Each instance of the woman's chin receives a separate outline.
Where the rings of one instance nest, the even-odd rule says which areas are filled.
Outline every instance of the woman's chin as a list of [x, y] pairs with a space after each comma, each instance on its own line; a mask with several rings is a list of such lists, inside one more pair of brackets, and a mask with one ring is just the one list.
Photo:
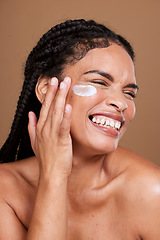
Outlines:
[[83, 146], [83, 149], [86, 149], [86, 151], [90, 152], [95, 155], [109, 154], [109, 153], [113, 152], [117, 149], [119, 141], [117, 140], [119, 139], [114, 139], [114, 141], [98, 141], [98, 138], [97, 141], [91, 143], [85, 146]]
[[104, 146], [97, 146], [95, 150], [98, 152], [96, 153], [103, 154], [108, 154], [115, 151], [118, 145], [118, 143], [116, 144], [112, 144], [114, 145], [108, 144], [107, 145], [103, 147]]

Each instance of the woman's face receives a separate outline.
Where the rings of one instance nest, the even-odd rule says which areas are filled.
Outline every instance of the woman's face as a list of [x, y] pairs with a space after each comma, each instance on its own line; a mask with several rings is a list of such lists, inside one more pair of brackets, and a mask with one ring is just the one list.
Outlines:
[[[66, 101], [72, 105], [72, 113], [71, 132], [74, 148], [87, 150], [97, 154], [105, 154], [114, 151], [116, 148], [120, 138], [124, 133], [128, 125], [135, 115], [135, 105], [133, 99], [137, 91], [137, 89], [133, 62], [127, 52], [120, 46], [113, 43], [110, 47], [104, 48], [99, 48], [91, 50], [86, 54], [86, 56], [75, 64], [66, 66], [63, 77], [68, 76], [72, 78], [72, 84]], [[92, 92], [87, 92], [89, 88]]]

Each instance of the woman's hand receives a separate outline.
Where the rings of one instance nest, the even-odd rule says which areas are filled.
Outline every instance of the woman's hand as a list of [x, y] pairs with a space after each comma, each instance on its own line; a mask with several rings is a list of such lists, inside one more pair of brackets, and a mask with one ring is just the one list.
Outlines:
[[50, 178], [56, 176], [63, 176], [68, 177], [70, 173], [72, 166], [72, 143], [70, 133], [71, 116], [72, 108], [68, 103], [66, 106], [66, 97], [72, 80], [68, 77], [65, 78], [63, 82], [62, 81], [58, 90], [58, 79], [54, 77], [50, 81], [46, 95], [42, 105], [38, 122], [34, 113], [32, 112], [29, 113], [29, 120], [28, 129], [33, 150], [39, 162], [40, 170], [40, 176]]

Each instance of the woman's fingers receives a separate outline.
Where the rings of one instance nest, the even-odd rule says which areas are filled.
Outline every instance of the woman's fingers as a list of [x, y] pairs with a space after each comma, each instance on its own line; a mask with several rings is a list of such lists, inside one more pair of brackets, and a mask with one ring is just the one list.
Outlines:
[[53, 131], [59, 131], [59, 128], [63, 119], [64, 112], [66, 101], [66, 99], [71, 82], [71, 79], [68, 77], [66, 77], [63, 82], [60, 83], [60, 86], [55, 98], [54, 98], [51, 106], [49, 112], [48, 117], [46, 121], [46, 127], [49, 124]]
[[37, 120], [36, 116], [33, 112], [29, 112], [28, 116], [29, 118], [28, 130], [30, 138], [31, 144], [31, 145], [34, 151], [34, 146], [36, 135], [36, 130]]
[[48, 113], [54, 98], [55, 98], [56, 93], [58, 85], [58, 79], [55, 77], [53, 77], [50, 81], [46, 95], [44, 101], [43, 101], [40, 113], [38, 124], [41, 129], [43, 127], [46, 120], [48, 116]]
[[70, 133], [71, 118], [72, 108], [70, 104], [66, 104], [66, 99], [71, 82], [71, 78], [65, 78], [63, 82], [62, 81], [58, 90], [58, 80], [54, 78], [53, 86], [52, 81], [48, 88], [44, 102], [43, 102], [38, 123], [35, 114], [32, 112], [29, 113], [29, 121], [28, 128], [32, 147], [35, 154], [39, 160], [41, 171], [44, 171], [48, 175], [54, 171], [61, 172], [58, 170], [65, 170], [65, 174], [69, 175], [71, 169], [72, 163], [72, 143]]
[[33, 132], [34, 134], [36, 133], [41, 138], [42, 135], [45, 140], [49, 139], [49, 136], [54, 136], [54, 138], [59, 135], [63, 136], [62, 138], [66, 136], [69, 136], [70, 129], [71, 115], [71, 106], [69, 105], [66, 106], [66, 99], [71, 83], [71, 78], [67, 77], [61, 82], [58, 90], [57, 91], [58, 85], [58, 79], [54, 77], [50, 81], [46, 95], [42, 105], [38, 122], [34, 120], [32, 114], [31, 113], [30, 119], [29, 128], [32, 144], [34, 147], [35, 135], [33, 137]]
[[61, 137], [61, 140], [63, 144], [68, 144], [68, 140], [69, 141], [71, 140], [70, 135], [70, 130], [71, 120], [72, 108], [70, 104], [67, 104], [65, 107], [63, 118], [60, 128], [59, 136]]

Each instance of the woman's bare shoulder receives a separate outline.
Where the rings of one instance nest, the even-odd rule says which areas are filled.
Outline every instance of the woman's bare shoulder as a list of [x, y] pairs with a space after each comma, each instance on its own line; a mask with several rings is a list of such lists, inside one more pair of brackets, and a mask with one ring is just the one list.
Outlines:
[[[156, 165], [152, 162], [137, 154], [131, 151], [121, 147], [119, 147], [115, 155], [119, 162], [117, 161], [120, 167], [124, 165], [124, 180], [123, 184], [122, 189], [121, 189], [125, 196], [127, 196], [128, 201], [132, 201], [137, 206], [145, 206], [145, 202], [150, 208], [150, 205], [157, 201], [159, 201], [160, 203], [160, 167]], [[147, 197], [150, 196], [149, 198]]]
[[1, 192], [0, 196], [2, 196], [2, 194], [7, 194], [8, 196], [8, 192], [11, 191], [15, 190], [26, 185], [35, 185], [36, 187], [36, 183], [38, 176], [38, 170], [37, 163], [34, 157], [33, 157], [31, 158], [30, 158], [14, 162], [10, 163], [5, 163], [0, 165], [0, 180], [1, 178], [0, 185], [0, 192]]
[[157, 171], [157, 174], [160, 170], [160, 166], [157, 165], [148, 159], [128, 149], [122, 147], [118, 147], [117, 152], [118, 157], [123, 161], [124, 161], [128, 164], [127, 165], [132, 167], [133, 169], [137, 167], [137, 168], [141, 168], [145, 169], [145, 172], [148, 168], [148, 171], [152, 173], [152, 171]]
[[[120, 161], [122, 158], [122, 164], [127, 162], [126, 167], [125, 176], [122, 188], [121, 189], [121, 196], [125, 196], [125, 200], [126, 205], [132, 213], [135, 218], [137, 222], [137, 227], [140, 226], [139, 233], [143, 233], [144, 239], [160, 239], [160, 203], [160, 167], [156, 165], [150, 161], [139, 155], [129, 150], [122, 148], [117, 148], [117, 155], [120, 156]], [[148, 232], [149, 230], [152, 236], [148, 237]], [[143, 222], [143, 226], [138, 223]]]
[[12, 230], [7, 235], [11, 239], [14, 235], [18, 234], [23, 240], [26, 236], [26, 229], [28, 229], [33, 209], [33, 205], [36, 193], [37, 183], [37, 163], [34, 157], [33, 158], [25, 159], [17, 162], [1, 164], [0, 167], [0, 210], [1, 214], [0, 219], [0, 224], [3, 226], [1, 230], [1, 235], [5, 235], [8, 227], [8, 224], [12, 226]]
[[160, 203], [160, 167], [155, 164], [147, 159], [129, 150], [123, 148], [119, 148], [118, 150], [119, 152], [119, 156], [121, 156], [122, 162], [127, 162], [126, 166], [125, 181], [125, 188], [130, 199], [134, 201], [138, 205], [136, 206], [141, 206], [141, 210], [144, 206], [146, 210], [148, 205], [148, 209], [152, 206], [156, 206], [157, 202]]

